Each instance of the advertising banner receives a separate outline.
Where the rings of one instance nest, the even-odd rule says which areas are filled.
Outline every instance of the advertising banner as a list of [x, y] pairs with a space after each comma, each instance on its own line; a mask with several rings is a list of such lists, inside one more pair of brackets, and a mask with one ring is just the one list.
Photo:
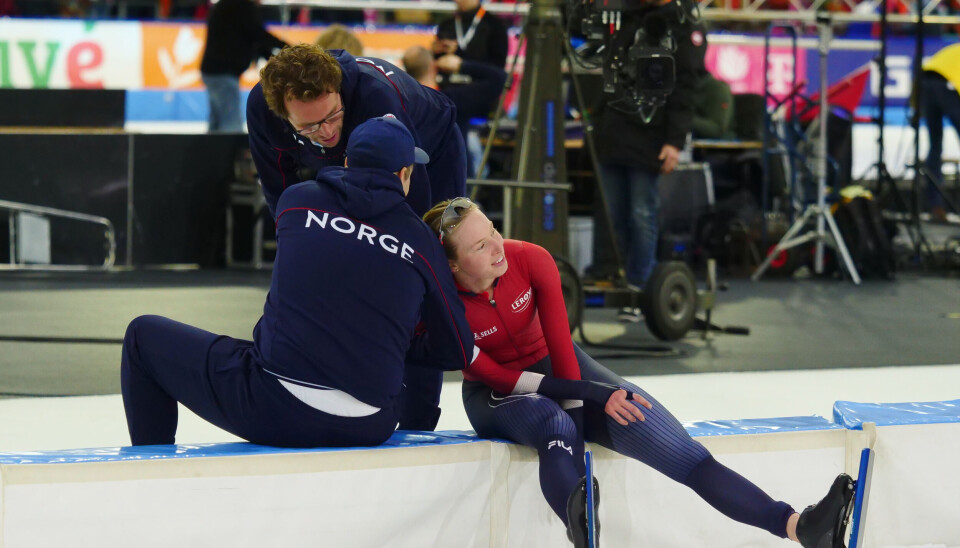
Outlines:
[[[0, 23], [0, 87], [27, 88], [102, 88], [136, 90], [202, 90], [199, 68], [206, 37], [205, 24], [197, 22], [176, 22], [96, 21], [1, 18]], [[706, 68], [730, 85], [733, 93], [763, 93], [764, 50], [761, 45], [709, 44], [706, 55]], [[814, 94], [819, 88], [819, 58], [817, 50], [800, 50], [796, 59], [790, 47], [773, 47], [769, 55], [768, 75], [770, 90], [775, 97], [781, 97], [794, 88], [794, 71], [805, 86], [805, 94]], [[365, 46], [365, 55], [383, 58], [398, 65], [404, 50], [412, 45], [429, 46], [433, 38], [432, 26], [392, 26], [386, 27], [353, 27]], [[896, 36], [888, 41], [886, 93], [889, 107], [904, 107], [912, 89], [913, 39]], [[833, 47], [828, 55], [828, 77], [832, 85], [866, 64], [871, 64], [870, 84], [863, 96], [861, 106], [876, 106], [880, 83], [875, 51], [851, 51]], [[271, 25], [268, 30], [289, 43], [313, 42], [324, 26]], [[930, 38], [925, 41], [925, 56], [931, 56], [949, 42], [939, 38]], [[241, 78], [241, 86], [248, 89], [258, 81], [258, 66], [252, 66]], [[511, 51], [517, 46], [516, 33], [511, 33]]]
[[[203, 24], [187, 23], [172, 24], [154, 23], [142, 23], [143, 41], [143, 87], [150, 89], [162, 88], [182, 90], [203, 88], [200, 78], [200, 65], [206, 37], [206, 29]], [[420, 27], [412, 29], [401, 28], [358, 33], [364, 45], [364, 55], [383, 58], [392, 62], [399, 63], [403, 50], [414, 44], [429, 46], [433, 36], [430, 29]], [[324, 27], [292, 26], [268, 26], [269, 31], [287, 43], [312, 43]], [[259, 81], [258, 71], [264, 60], [259, 65], [250, 67], [241, 77], [241, 87], [249, 89]]]
[[[906, 107], [912, 90], [913, 79], [913, 61], [915, 50], [915, 42], [913, 38], [897, 37], [888, 39], [886, 61], [887, 75], [885, 84], [886, 106], [891, 107]], [[879, 104], [880, 82], [880, 70], [876, 60], [880, 51], [855, 51], [836, 49], [830, 51], [827, 58], [827, 74], [829, 83], [834, 84], [864, 65], [870, 64], [870, 80], [860, 106], [875, 107]], [[807, 80], [811, 89], [818, 89], [820, 79], [819, 56], [818, 51], [810, 50], [807, 54]], [[925, 59], [935, 54], [942, 48], [956, 42], [939, 38], [927, 38], [924, 42], [923, 58]]]
[[[749, 93], [764, 94], [764, 46], [724, 44], [708, 44], [705, 61], [707, 70], [717, 78], [728, 83], [733, 94]], [[789, 93], [794, 87], [795, 80], [800, 81], [805, 77], [807, 66], [807, 59], [802, 50], [795, 60], [792, 48], [774, 47], [770, 52], [767, 72], [771, 94], [778, 99]]]
[[[0, 23], [0, 87], [25, 88], [104, 88], [133, 90], [148, 89], [185, 90], [202, 89], [199, 70], [206, 38], [206, 29], [203, 23], [163, 23], [124, 21], [93, 21], [1, 18]], [[434, 34], [430, 27], [395, 27], [367, 32], [358, 30], [365, 47], [365, 54], [398, 63], [405, 48], [416, 44], [429, 46]], [[313, 42], [324, 27], [302, 26], [270, 26], [269, 30], [288, 43]], [[258, 80], [258, 67], [253, 66], [242, 76], [242, 87], [251, 88]]]
[[141, 68], [142, 48], [140, 24], [131, 22], [78, 21], [62, 20], [31, 20], [0, 18], [0, 86], [16, 88], [95, 88], [136, 89], [143, 85], [143, 77]]

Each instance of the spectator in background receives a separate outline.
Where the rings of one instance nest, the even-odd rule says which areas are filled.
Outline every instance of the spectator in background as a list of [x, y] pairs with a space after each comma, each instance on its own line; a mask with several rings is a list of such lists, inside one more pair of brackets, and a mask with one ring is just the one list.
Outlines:
[[505, 67], [508, 47], [507, 31], [505, 23], [495, 15], [489, 14], [480, 5], [480, 0], [456, 0], [457, 10], [453, 16], [441, 22], [438, 26], [436, 39], [432, 46], [433, 52], [436, 57], [452, 53], [465, 60], [483, 62], [490, 64], [502, 69]]
[[717, 79], [708, 71], [704, 71], [698, 79], [694, 93], [697, 98], [694, 104], [693, 133], [694, 137], [708, 139], [732, 139], [736, 137], [732, 125], [733, 119], [733, 98], [730, 87], [727, 83]]
[[243, 128], [239, 80], [242, 74], [256, 57], [269, 58], [274, 50], [283, 48], [287, 44], [267, 31], [260, 16], [258, 0], [221, 0], [210, 8], [207, 20], [207, 39], [201, 63], [201, 76], [208, 93], [210, 110], [209, 131], [241, 132]]
[[317, 37], [314, 43], [325, 50], [342, 49], [354, 56], [363, 56], [363, 45], [357, 35], [344, 25], [338, 24], [332, 24], [322, 31]]
[[[438, 59], [451, 54], [464, 61], [486, 64], [502, 71], [505, 67], [508, 50], [508, 40], [506, 23], [494, 14], [487, 13], [478, 0], [456, 0], [457, 10], [454, 15], [440, 22], [432, 49], [434, 56]], [[461, 125], [469, 158], [468, 173], [476, 177], [475, 169], [479, 164], [482, 157], [482, 146], [476, 132], [467, 132], [467, 125]], [[444, 91], [451, 90], [457, 86], [470, 84], [473, 76], [470, 70], [452, 71], [440, 70], [437, 80], [440, 89]], [[463, 108], [459, 100], [469, 99], [467, 94], [458, 92], [459, 99], [452, 95], [459, 108]], [[481, 116], [486, 117], [493, 106], [494, 98]]]
[[[404, 70], [423, 85], [437, 90], [439, 74], [458, 74], [470, 76], [470, 82], [462, 85], [448, 86], [440, 90], [453, 101], [457, 108], [457, 124], [466, 142], [470, 141], [470, 121], [474, 118], [487, 118], [494, 107], [502, 89], [507, 75], [503, 69], [486, 63], [466, 60], [454, 54], [447, 54], [435, 59], [429, 50], [421, 46], [412, 46], [404, 52], [402, 60]], [[468, 146], [467, 164], [469, 175], [475, 176], [479, 160]]]

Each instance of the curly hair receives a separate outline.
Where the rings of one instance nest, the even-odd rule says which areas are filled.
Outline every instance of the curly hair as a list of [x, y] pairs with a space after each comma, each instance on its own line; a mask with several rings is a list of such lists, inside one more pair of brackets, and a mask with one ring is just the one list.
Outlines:
[[285, 120], [290, 116], [284, 102], [289, 99], [296, 99], [302, 101], [311, 101], [325, 94], [339, 92], [342, 79], [342, 69], [335, 58], [318, 46], [310, 44], [299, 44], [283, 48], [279, 53], [270, 59], [260, 72], [261, 83], [265, 99], [270, 110]]

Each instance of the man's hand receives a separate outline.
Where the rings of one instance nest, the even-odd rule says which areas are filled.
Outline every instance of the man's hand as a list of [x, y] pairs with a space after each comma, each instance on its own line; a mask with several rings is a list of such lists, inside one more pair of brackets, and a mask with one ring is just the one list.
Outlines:
[[433, 54], [438, 55], [451, 54], [456, 52], [458, 45], [456, 40], [448, 39], [435, 39], [431, 47]]
[[665, 144], [662, 148], [658, 158], [662, 163], [661, 168], [661, 172], [665, 174], [671, 173], [677, 166], [679, 159], [680, 150], [674, 146], [667, 144]]
[[613, 393], [608, 400], [604, 409], [606, 413], [621, 425], [626, 426], [628, 422], [642, 421], [646, 420], [641, 410], [628, 399], [628, 394], [632, 396], [632, 400], [638, 404], [648, 409], [652, 409], [652, 404], [647, 400], [638, 394], [634, 393], [630, 393], [622, 389]]
[[447, 73], [455, 73], [459, 72], [463, 60], [458, 56], [451, 53], [449, 53], [442, 56], [436, 60], [437, 68], [440, 72]]

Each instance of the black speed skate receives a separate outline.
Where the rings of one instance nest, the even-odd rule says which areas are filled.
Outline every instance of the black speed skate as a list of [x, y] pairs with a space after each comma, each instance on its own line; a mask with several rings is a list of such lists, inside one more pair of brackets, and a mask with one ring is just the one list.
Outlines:
[[[567, 515], [568, 519], [567, 534], [569, 540], [574, 544], [575, 548], [589, 548], [586, 506], [587, 493], [585, 488], [586, 477], [580, 479], [568, 498], [567, 507]], [[595, 529], [598, 540], [600, 527], [598, 509], [599, 503], [599, 484], [596, 478], [593, 477]], [[596, 547], [599, 548], [599, 539]]]
[[797, 536], [803, 548], [845, 548], [844, 535], [851, 514], [855, 489], [855, 481], [846, 474], [840, 474], [834, 481], [825, 497], [815, 505], [808, 506], [801, 514], [797, 526]]

